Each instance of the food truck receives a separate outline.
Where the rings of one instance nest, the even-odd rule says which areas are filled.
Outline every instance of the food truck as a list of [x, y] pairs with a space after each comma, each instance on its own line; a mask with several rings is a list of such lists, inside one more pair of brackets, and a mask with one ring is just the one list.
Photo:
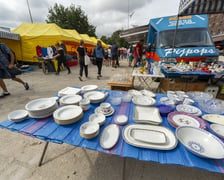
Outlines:
[[152, 19], [150, 20], [148, 34], [147, 42], [149, 47], [146, 53], [146, 58], [151, 61], [176, 62], [185, 61], [183, 62], [196, 61], [202, 61], [209, 60], [213, 61], [218, 59], [218, 52], [213, 43], [210, 32], [208, 28], [208, 15], [188, 15], [186, 16], [178, 16], [180, 17], [174, 16], [163, 17]]

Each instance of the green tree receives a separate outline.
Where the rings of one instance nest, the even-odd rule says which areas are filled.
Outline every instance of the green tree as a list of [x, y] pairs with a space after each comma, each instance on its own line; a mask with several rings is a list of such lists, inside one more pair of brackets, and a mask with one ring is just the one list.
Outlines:
[[128, 43], [125, 39], [121, 38], [120, 37], [120, 30], [113, 32], [112, 36], [111, 37], [111, 44], [117, 43], [116, 44], [120, 47], [126, 47], [127, 48], [128, 47]]
[[77, 30], [80, 34], [87, 34], [91, 36], [96, 36], [95, 31], [96, 29], [97, 28], [89, 23], [87, 15], [85, 15], [84, 11], [79, 7], [74, 7], [76, 6], [72, 4], [70, 7], [64, 7], [63, 5], [55, 3], [54, 6], [49, 8], [49, 10], [46, 21], [48, 23], [54, 23], [61, 27], [61, 28], [68, 29], [73, 29]]

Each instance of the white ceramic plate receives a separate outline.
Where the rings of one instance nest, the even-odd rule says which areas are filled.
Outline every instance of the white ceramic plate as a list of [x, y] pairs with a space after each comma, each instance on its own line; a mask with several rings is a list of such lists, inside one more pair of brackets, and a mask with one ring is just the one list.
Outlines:
[[181, 126], [189, 126], [198, 127], [198, 128], [200, 127], [200, 123], [195, 119], [194, 118], [187, 115], [182, 114], [178, 114], [173, 116], [172, 120], [178, 127]]
[[177, 111], [189, 113], [197, 116], [200, 116], [202, 113], [200, 109], [196, 107], [186, 104], [180, 104], [176, 106], [176, 109]]
[[115, 123], [119, 125], [123, 125], [127, 123], [128, 121], [128, 117], [125, 115], [117, 115], [115, 118]]
[[146, 89], [139, 91], [143, 94], [142, 95], [151, 97], [155, 97], [156, 96], [155, 93], [151, 92], [153, 91], [145, 90]]
[[119, 127], [115, 124], [111, 124], [107, 126], [103, 131], [100, 138], [100, 145], [105, 149], [110, 149], [115, 146], [119, 138], [120, 132], [120, 131]]
[[58, 90], [58, 94], [59, 96], [72, 95], [79, 94], [81, 90], [79, 88], [67, 87], [63, 89], [62, 88], [59, 92]]
[[194, 154], [199, 156], [202, 157], [214, 159], [223, 159], [224, 157], [224, 143], [218, 138], [207, 131], [204, 130], [199, 128], [192, 127], [186, 126], [181, 126], [183, 127], [178, 127], [176, 130], [176, 136], [179, 140], [188, 150]]
[[105, 96], [106, 95], [102, 92], [96, 91], [91, 91], [86, 93], [82, 96], [85, 98], [88, 98], [89, 99], [91, 103], [97, 103], [103, 100], [104, 100]]
[[58, 109], [53, 113], [53, 117], [57, 119], [58, 120], [68, 120], [73, 119], [80, 116], [81, 115], [83, 111], [81, 107], [76, 105], [67, 105], [69, 106], [64, 106]]
[[138, 123], [143, 123], [156, 124], [158, 125], [162, 123], [162, 119], [159, 112], [159, 109], [155, 107], [147, 107], [135, 106], [134, 111], [133, 120]]
[[[167, 128], [162, 126], [158, 126], [142, 124], [131, 124], [124, 127], [122, 135], [123, 135], [123, 139], [129, 144], [134, 146], [139, 147], [151, 149], [166, 150], [170, 150], [175, 148], [178, 142], [175, 136], [172, 131]], [[142, 141], [137, 140], [133, 137], [133, 133], [131, 133], [133, 129], [138, 129], [138, 131], [142, 130], [147, 131], [158, 131], [165, 134], [166, 140], [166, 142], [161, 144], [155, 142], [157, 141], [153, 140], [151, 140], [155, 143], [150, 143]], [[161, 140], [159, 137], [158, 141], [161, 142], [163, 141], [161, 137]], [[146, 140], [144, 136], [144, 140]], [[140, 135], [143, 136], [143, 135], [144, 134]]]
[[96, 85], [85, 85], [87, 86], [83, 86], [82, 85], [81, 90], [83, 93], [91, 91], [94, 91], [98, 89], [98, 86]]
[[112, 107], [111, 106], [111, 111], [107, 113], [105, 113], [102, 111], [100, 106], [95, 109], [95, 113], [102, 113], [106, 116], [111, 116], [115, 111], [116, 110]]
[[202, 116], [203, 119], [212, 123], [214, 123], [224, 125], [224, 115], [214, 114], [207, 114]]
[[92, 122], [98, 123], [99, 125], [103, 125], [104, 124], [106, 119], [104, 114], [102, 113], [93, 113], [95, 114], [91, 114], [89, 117], [89, 121]]
[[216, 134], [218, 137], [219, 135], [219, 137], [224, 139], [224, 125], [216, 124], [211, 124], [210, 127]]
[[61, 105], [75, 105], [79, 103], [82, 98], [80, 95], [68, 95], [61, 97], [59, 101]]
[[132, 102], [137, 105], [144, 106], [150, 106], [155, 104], [156, 103], [155, 99], [154, 99], [150, 97], [141, 95], [142, 96], [135, 96], [132, 98]]
[[135, 140], [147, 143], [158, 144], [165, 144], [166, 142], [166, 136], [163, 132], [159, 131], [144, 129], [131, 129], [131, 135]]
[[135, 96], [142, 95], [142, 93], [140, 91], [133, 89], [129, 90], [128, 89], [128, 94], [132, 95], [130, 96]]
[[28, 111], [24, 110], [15, 110], [17, 111], [10, 112], [8, 115], [8, 119], [13, 121], [16, 122], [20, 122], [26, 119], [28, 115]]
[[56, 104], [56, 101], [54, 99], [50, 98], [39, 98], [41, 99], [36, 99], [29, 102], [25, 105], [25, 109], [28, 111], [40, 111], [45, 110], [49, 108], [50, 108]]

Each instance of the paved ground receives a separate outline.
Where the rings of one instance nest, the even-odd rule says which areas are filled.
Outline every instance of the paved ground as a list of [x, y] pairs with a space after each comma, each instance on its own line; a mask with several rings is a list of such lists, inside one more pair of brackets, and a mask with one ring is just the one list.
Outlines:
[[[6, 130], [0, 128], [0, 180], [62, 180], [66, 179], [83, 180], [121, 180], [122, 178], [123, 158], [109, 155], [89, 150], [85, 150], [65, 144], [61, 145], [50, 143], [44, 160], [44, 164], [40, 167], [37, 166], [44, 144], [42, 141]], [[104, 89], [109, 89], [107, 82], [112, 75], [122, 71], [127, 72], [131, 70], [131, 68], [127, 67], [127, 62], [123, 61], [120, 68], [114, 69], [110, 67], [103, 67], [103, 76], [101, 80], [97, 80], [96, 75], [96, 67], [92, 65], [89, 68], [89, 74], [90, 78], [81, 82], [78, 79], [78, 67], [72, 67], [72, 74], [68, 75], [66, 71], [64, 71], [58, 76], [52, 74], [44, 75], [40, 69], [36, 68], [36, 71], [29, 73], [21, 74], [21, 78], [30, 83], [30, 90], [25, 92], [24, 87], [10, 80], [5, 81], [11, 94], [12, 95], [0, 100], [0, 122], [7, 118], [8, 113], [17, 109], [23, 109], [26, 103], [33, 99], [44, 97], [49, 97], [56, 93], [59, 90], [68, 86], [81, 86], [89, 84], [95, 84]], [[171, 165], [163, 165], [151, 162], [143, 162], [132, 159], [127, 159], [126, 162], [125, 174], [126, 180], [171, 179], [169, 180], [182, 179], [199, 179], [224, 180], [224, 175], [197, 169]]]

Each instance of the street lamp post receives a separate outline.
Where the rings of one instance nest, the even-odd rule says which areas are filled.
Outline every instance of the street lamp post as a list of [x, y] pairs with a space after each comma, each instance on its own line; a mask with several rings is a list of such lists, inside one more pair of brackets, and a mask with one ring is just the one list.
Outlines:
[[33, 21], [30, 8], [29, 3], [29, 1], [27, 0], [27, 5], [30, 17], [31, 22], [33, 23]]

